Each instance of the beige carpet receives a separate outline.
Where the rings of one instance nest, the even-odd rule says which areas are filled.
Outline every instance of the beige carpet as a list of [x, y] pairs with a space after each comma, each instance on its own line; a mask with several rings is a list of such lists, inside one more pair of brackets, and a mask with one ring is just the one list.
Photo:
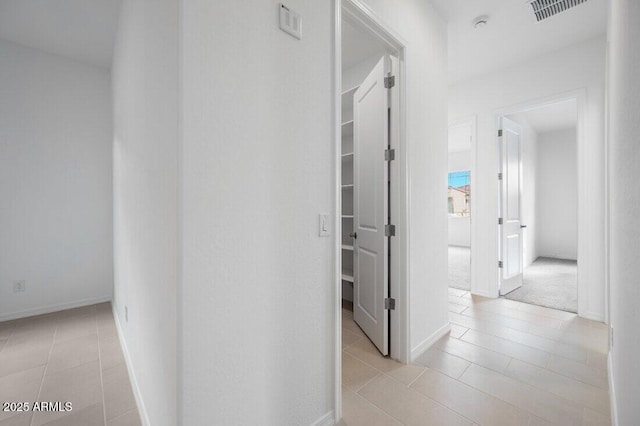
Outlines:
[[470, 290], [470, 248], [466, 247], [452, 246], [448, 246], [448, 279], [449, 287], [465, 290]]
[[577, 261], [571, 260], [557, 259], [540, 257], [531, 265], [525, 269], [523, 276], [523, 286], [504, 296], [509, 299], [575, 313], [577, 312]]

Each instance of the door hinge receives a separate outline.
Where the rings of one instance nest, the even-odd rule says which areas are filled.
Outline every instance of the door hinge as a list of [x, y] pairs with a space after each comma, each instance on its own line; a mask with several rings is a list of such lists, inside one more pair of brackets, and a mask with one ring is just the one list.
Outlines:
[[385, 159], [385, 161], [391, 161], [395, 160], [395, 149], [386, 149], [384, 153]]
[[503, 268], [503, 263], [502, 261], [498, 261], [498, 268]]
[[503, 178], [503, 173], [499, 172], [501, 173], [498, 173], [498, 180], [502, 180]]
[[498, 131], [498, 137], [502, 137], [503, 135], [503, 131], [504, 130], [500, 129]]
[[395, 85], [395, 76], [389, 76], [384, 78], [384, 87], [388, 89], [393, 88]]
[[396, 234], [396, 229], [395, 225], [387, 224], [389, 225], [385, 225], [385, 236], [388, 237], [395, 236]]
[[503, 224], [503, 218], [498, 218], [498, 224], [501, 225]]
[[395, 310], [396, 303], [395, 299], [391, 298], [386, 298], [385, 301], [385, 309], [390, 310]]

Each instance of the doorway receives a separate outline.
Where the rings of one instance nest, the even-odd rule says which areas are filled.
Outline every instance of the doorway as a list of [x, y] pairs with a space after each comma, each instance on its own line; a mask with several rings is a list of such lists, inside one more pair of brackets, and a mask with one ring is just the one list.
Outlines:
[[571, 312], [578, 313], [578, 101], [574, 98], [531, 107], [501, 116], [500, 152], [501, 156], [500, 197], [500, 215], [499, 219], [501, 272], [500, 295], [509, 299]]
[[447, 187], [448, 225], [448, 287], [470, 292], [472, 276], [471, 268], [472, 224], [472, 180], [475, 173], [474, 137], [475, 133], [475, 119], [469, 119], [449, 125], [448, 135], [448, 164]]
[[407, 260], [408, 204], [407, 160], [405, 147], [404, 80], [405, 45], [383, 24], [356, 0], [336, 0], [336, 61], [335, 65], [336, 97], [336, 221], [337, 227], [336, 266], [337, 293], [336, 304], [336, 350], [335, 354], [336, 376], [335, 402], [337, 419], [341, 417], [343, 385], [348, 391], [355, 365], [367, 358], [369, 363], [382, 362], [389, 363], [408, 362], [410, 352], [408, 332], [408, 264]]

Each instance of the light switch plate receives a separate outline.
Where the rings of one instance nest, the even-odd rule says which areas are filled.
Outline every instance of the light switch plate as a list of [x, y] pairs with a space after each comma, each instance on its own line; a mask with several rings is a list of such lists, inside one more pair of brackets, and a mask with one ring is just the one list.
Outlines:
[[300, 40], [302, 33], [302, 22], [300, 14], [297, 13], [285, 6], [284, 4], [280, 3], [279, 6], [280, 12], [279, 19], [280, 29], [283, 31]]
[[319, 217], [319, 236], [322, 237], [326, 237], [330, 236], [330, 224], [329, 215], [325, 214], [320, 214]]

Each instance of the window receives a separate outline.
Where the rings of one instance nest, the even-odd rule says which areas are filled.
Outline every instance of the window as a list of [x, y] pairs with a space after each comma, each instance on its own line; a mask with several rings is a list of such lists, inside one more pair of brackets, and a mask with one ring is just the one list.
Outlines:
[[450, 172], [448, 175], [448, 211], [451, 216], [462, 217], [470, 217], [470, 171], [461, 171], [459, 172]]

